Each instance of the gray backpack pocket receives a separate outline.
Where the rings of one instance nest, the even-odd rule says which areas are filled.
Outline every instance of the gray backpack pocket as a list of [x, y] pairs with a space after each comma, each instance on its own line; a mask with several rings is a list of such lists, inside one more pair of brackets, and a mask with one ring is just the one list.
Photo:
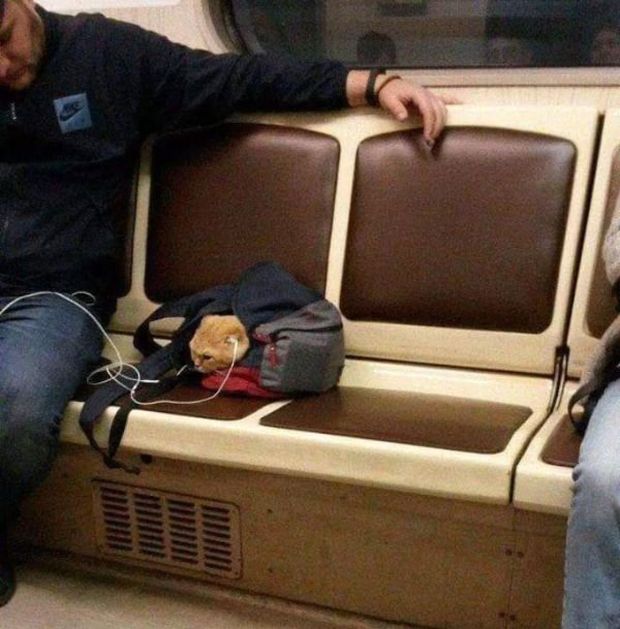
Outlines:
[[293, 314], [259, 326], [254, 331], [254, 338], [265, 345], [260, 368], [260, 385], [267, 389], [289, 394], [312, 392], [316, 393], [326, 391], [337, 384], [344, 364], [345, 353], [342, 320], [336, 307], [327, 300], [319, 300], [297, 311]]

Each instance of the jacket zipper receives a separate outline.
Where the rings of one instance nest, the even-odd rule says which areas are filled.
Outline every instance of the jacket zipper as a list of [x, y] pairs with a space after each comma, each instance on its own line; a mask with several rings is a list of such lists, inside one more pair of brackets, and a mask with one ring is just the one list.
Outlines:
[[[7, 241], [7, 237], [9, 225], [9, 207], [2, 208], [0, 205], [0, 218], [2, 222], [0, 226], [0, 259], [7, 259], [6, 245]], [[2, 166], [0, 164], [0, 169]]]
[[271, 343], [268, 347], [268, 351], [269, 353], [268, 355], [270, 364], [272, 367], [276, 367], [279, 363], [276, 346], [275, 343]]
[[[9, 212], [8, 207], [4, 208], [4, 212], [0, 212], [0, 217], [2, 220], [0, 227], [0, 257], [6, 257], [6, 254], [2, 255], [6, 250], [6, 242], [10, 219], [9, 218]], [[9, 118], [9, 123], [17, 122], [17, 113], [15, 101], [10, 101], [8, 108], [8, 117], [5, 113], [5, 121]], [[12, 180], [12, 174], [7, 164], [6, 166], [7, 170], [7, 182], [13, 183]], [[0, 168], [3, 166], [1, 163]]]

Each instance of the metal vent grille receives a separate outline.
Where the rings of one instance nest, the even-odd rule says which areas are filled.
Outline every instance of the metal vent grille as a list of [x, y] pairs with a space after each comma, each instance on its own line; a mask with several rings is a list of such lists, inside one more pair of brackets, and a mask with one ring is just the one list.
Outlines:
[[241, 577], [240, 517], [238, 508], [232, 504], [107, 482], [93, 481], [98, 542], [103, 554], [135, 558], [207, 573], [215, 576], [233, 579]]

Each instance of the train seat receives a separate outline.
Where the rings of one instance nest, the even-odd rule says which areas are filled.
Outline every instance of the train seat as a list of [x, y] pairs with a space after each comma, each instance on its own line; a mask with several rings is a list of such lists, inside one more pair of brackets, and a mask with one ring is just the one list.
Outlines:
[[604, 235], [619, 197], [620, 189], [620, 144], [617, 139], [620, 128], [620, 110], [611, 110], [606, 114], [585, 234], [567, 340], [568, 351], [567, 380], [562, 397], [555, 410], [530, 445], [518, 465], [516, 474], [514, 502], [520, 508], [550, 513], [567, 514], [569, 509], [572, 493], [572, 470], [578, 459], [580, 439], [572, 428], [567, 413], [568, 400], [577, 387], [577, 382], [584, 364], [608, 325], [616, 315], [611, 289], [605, 275], [601, 252]]
[[[128, 453], [154, 455], [504, 505], [511, 501], [511, 474], [519, 455], [545, 418], [552, 394], [557, 348], [562, 345], [596, 128], [596, 111], [584, 108], [539, 109], [462, 107], [451, 110], [450, 127], [431, 152], [419, 132], [373, 113], [306, 114], [241, 117], [220, 126], [165, 136], [146, 148], [139, 175], [131, 286], [111, 324], [115, 340], [131, 359], [130, 334], [159, 302], [234, 280], [242, 270], [260, 260], [273, 259], [340, 306], [345, 322], [347, 361], [339, 390], [317, 398], [272, 402], [224, 399], [188, 406], [165, 405], [133, 410], [124, 443]], [[77, 400], [69, 408], [61, 437], [68, 442], [84, 443], [75, 420], [81, 404]], [[203, 391], [178, 387], [171, 399], [196, 399]], [[98, 434], [104, 441], [111, 413], [107, 413]]]
[[[595, 108], [485, 107], [451, 107], [448, 129], [430, 151], [415, 123], [402, 125], [375, 111], [241, 116], [215, 127], [167, 136], [145, 145], [136, 184], [135, 224], [129, 229], [124, 269], [128, 281], [108, 330], [126, 360], [139, 359], [131, 341], [134, 330], [162, 301], [234, 280], [242, 270], [261, 260], [274, 259], [340, 307], [344, 321], [347, 356], [339, 388], [326, 394], [293, 400], [269, 401], [221, 397], [204, 403], [200, 386], [180, 385], [165, 397], [192, 405], [163, 404], [132, 410], [119, 457], [141, 468], [138, 477], [106, 468], [79, 430], [80, 399], [71, 401], [62, 425], [60, 454], [49, 478], [24, 505], [18, 536], [32, 544], [169, 571], [230, 586], [423, 626], [504, 627], [513, 616], [523, 626], [557, 626], [560, 612], [564, 520], [526, 502], [513, 506], [515, 468], [518, 496], [523, 498], [522, 458], [553, 425], [547, 419], [561, 383], [562, 353], [569, 321], [599, 122]], [[538, 462], [545, 473], [532, 482], [545, 505], [554, 500], [544, 475], [551, 471], [570, 476], [570, 468]], [[105, 445], [115, 407], [107, 410], [96, 430], [98, 442]], [[177, 322], [158, 322], [154, 331], [165, 341]]]
[[569, 418], [568, 414], [563, 414], [561, 419], [543, 450], [541, 456], [542, 461], [546, 464], [571, 468], [575, 466], [577, 462], [581, 443], [581, 437], [575, 430]]

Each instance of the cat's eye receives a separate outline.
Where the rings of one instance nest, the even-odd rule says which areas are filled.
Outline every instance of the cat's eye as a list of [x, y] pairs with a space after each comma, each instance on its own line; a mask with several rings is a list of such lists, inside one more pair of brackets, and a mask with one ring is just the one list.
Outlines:
[[213, 357], [211, 355], [207, 354], [203, 354], [200, 356], [202, 360], [209, 360]]

